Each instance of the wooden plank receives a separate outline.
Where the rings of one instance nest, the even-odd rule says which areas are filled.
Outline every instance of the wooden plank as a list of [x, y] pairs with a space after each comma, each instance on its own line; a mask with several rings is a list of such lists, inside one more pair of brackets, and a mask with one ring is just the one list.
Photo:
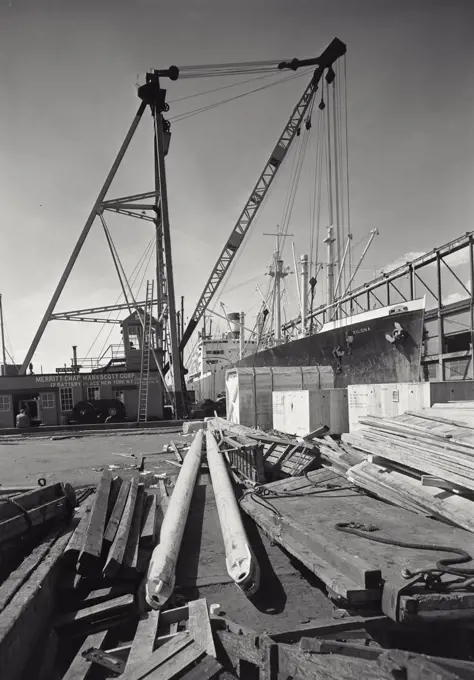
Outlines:
[[116, 476], [112, 478], [107, 507], [106, 520], [106, 527], [109, 520], [114, 507], [121, 487], [123, 482], [122, 477]]
[[184, 620], [188, 620], [189, 616], [189, 609], [188, 605], [184, 605], [184, 606], [160, 612], [160, 623], [164, 625], [170, 625]]
[[472, 680], [474, 669], [474, 663], [467, 661], [448, 658], [443, 658], [424, 655], [407, 652], [403, 650], [382, 650], [383, 653], [379, 656], [378, 663], [379, 668], [391, 672], [393, 678], [396, 670], [400, 675], [400, 670], [405, 673], [403, 677], [407, 677], [411, 680], [458, 680], [462, 679], [467, 680]]
[[216, 651], [213, 638], [210, 621], [207, 603], [206, 599], [202, 598], [188, 602], [189, 614], [189, 622], [188, 629], [190, 634], [193, 638], [198, 646], [200, 646], [209, 656], [216, 657]]
[[28, 659], [24, 652], [25, 649], [32, 649], [45, 625], [52, 613], [55, 603], [55, 591], [59, 573], [60, 560], [64, 550], [73, 532], [66, 532], [57, 540], [43, 560], [27, 581], [16, 594], [0, 615], [0, 678], [8, 678], [8, 680], [19, 680]]
[[108, 472], [104, 472], [96, 492], [83, 547], [78, 558], [78, 572], [82, 575], [87, 575], [95, 573], [99, 564], [102, 548], [109, 494], [111, 485], [111, 476]]
[[86, 628], [88, 624], [93, 624], [97, 621], [103, 621], [121, 615], [125, 620], [134, 610], [134, 594], [127, 594], [108, 601], [61, 615], [54, 620], [53, 624], [56, 629], [81, 629]]
[[130, 484], [130, 480], [127, 480], [122, 483], [118, 492], [116, 500], [106, 527], [104, 534], [104, 542], [111, 544], [114, 540], [125, 507], [129, 492]]
[[229, 631], [217, 630], [216, 636], [228, 657], [232, 664], [234, 671], [238, 677], [245, 677], [240, 675], [240, 665], [242, 659], [256, 666], [262, 670], [264, 659], [264, 650], [260, 647], [258, 635], [246, 634], [240, 635]]
[[87, 637], [77, 653], [62, 680], [86, 680], [92, 667], [91, 662], [86, 659], [81, 654], [92, 647], [102, 649], [104, 648], [104, 641], [108, 631], [101, 631], [103, 632], [96, 633]]
[[0, 612], [2, 612], [17, 592], [32, 574], [37, 567], [48, 553], [55, 541], [59, 537], [59, 533], [56, 529], [38, 546], [32, 552], [19, 566], [15, 571], [13, 571], [0, 587]]
[[146, 495], [143, 525], [140, 537], [140, 547], [153, 547], [157, 544], [158, 527], [157, 516], [158, 498], [158, 494]]
[[[147, 659], [143, 659], [142, 663], [138, 666], [130, 670], [126, 669], [124, 673], [121, 677], [121, 680], [141, 680], [146, 677], [147, 680], [151, 680], [151, 673], [156, 669], [163, 665], [167, 660], [179, 654], [192, 644], [192, 639], [188, 633], [180, 633], [171, 640], [160, 647], [150, 655]], [[158, 677], [162, 680], [161, 676]]]
[[123, 567], [127, 572], [131, 572], [130, 576], [135, 576], [137, 572], [138, 554], [140, 533], [142, 521], [145, 496], [144, 484], [139, 484], [138, 487], [134, 511], [123, 559]]
[[76, 514], [81, 518], [65, 550], [64, 559], [72, 564], [76, 562], [83, 547], [90, 519], [90, 515], [94, 501], [94, 495], [90, 495], [81, 506]]
[[134, 477], [130, 485], [129, 492], [125, 507], [116, 535], [109, 552], [103, 572], [103, 575], [107, 577], [115, 576], [119, 570], [122, 564], [133, 519], [138, 489], [138, 478]]
[[160, 617], [160, 612], [152, 610], [146, 614], [140, 619], [132, 644], [125, 671], [130, 673], [140, 666], [144, 659], [148, 658], [153, 653]]
[[376, 664], [369, 661], [336, 655], [322, 655], [314, 654], [310, 656], [300, 650], [289, 645], [278, 644], [278, 669], [283, 677], [291, 676], [296, 677], [300, 680], [313, 680], [317, 678], [321, 680], [354, 680], [354, 678], [362, 678], [366, 680], [393, 680], [392, 673]]
[[392, 626], [395, 624], [387, 617], [383, 615], [369, 617], [357, 616], [347, 617], [341, 620], [329, 619], [325, 619], [301, 625], [297, 628], [269, 634], [273, 641], [285, 643], [293, 643], [298, 641], [304, 636], [316, 636], [320, 637], [329, 635], [334, 636], [340, 634], [342, 638], [344, 633], [350, 631], [363, 629], [367, 626], [374, 626], [378, 627], [387, 626]]
[[66, 598], [65, 606], [61, 608], [66, 611], [78, 610], [97, 605], [127, 594], [132, 594], [132, 588], [133, 584], [127, 583], [117, 583], [116, 585], [95, 589], [85, 593], [81, 593], [79, 589], [74, 591], [74, 593]]
[[169, 658], [149, 675], [146, 676], [147, 680], [171, 680], [203, 656], [203, 651], [196, 643], [192, 642], [186, 648], [179, 653]]
[[223, 668], [219, 662], [214, 658], [210, 656], [205, 656], [196, 666], [180, 676], [180, 680], [210, 680], [218, 674]]
[[[391, 541], [406, 541], [410, 544], [435, 544], [461, 546], [474, 556], [474, 537], [469, 533], [394, 507], [346, 488], [343, 493], [335, 489], [326, 489], [323, 494], [294, 495], [290, 498], [271, 496], [271, 503], [276, 512], [253, 501], [250, 494], [241, 500], [241, 508], [250, 514], [278, 542], [283, 543], [291, 533], [287, 529], [288, 522], [299, 531], [297, 538], [299, 543], [303, 542], [319, 560], [321, 556], [338, 571], [348, 576], [350, 567], [346, 567], [354, 555], [364, 555], [364, 560], [380, 570], [385, 581], [398, 580], [403, 566], [413, 571], [432, 568], [445, 553], [433, 551], [422, 551], [409, 547], [405, 548], [395, 545]], [[338, 524], [355, 522], [364, 527], [374, 527], [376, 532], [373, 536], [382, 537], [389, 541], [384, 544], [370, 540], [371, 535], [355, 536], [338, 530]], [[329, 583], [325, 572], [317, 569], [313, 572], [338, 593]], [[456, 609], [462, 609], [467, 593], [461, 593]], [[275, 491], [282, 488], [283, 484], [279, 482], [274, 485], [270, 484], [264, 487]], [[309, 473], [309, 480], [318, 479], [319, 472]], [[427, 590], [425, 594], [428, 599], [435, 595]]]

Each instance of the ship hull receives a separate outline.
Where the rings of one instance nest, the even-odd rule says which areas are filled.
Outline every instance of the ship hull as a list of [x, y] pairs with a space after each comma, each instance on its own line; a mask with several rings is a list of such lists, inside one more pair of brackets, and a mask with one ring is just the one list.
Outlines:
[[352, 384], [364, 384], [398, 382], [418, 382], [421, 378], [421, 364], [424, 316], [424, 299], [354, 316], [349, 324], [346, 320], [338, 326], [337, 322], [332, 324], [325, 330], [311, 336], [302, 338], [256, 353], [237, 362], [235, 367], [319, 366], [333, 367], [336, 387], [345, 387]]
[[319, 333], [289, 342], [252, 354], [233, 364], [220, 368], [202, 380], [193, 382], [190, 386], [200, 398], [214, 398], [225, 389], [225, 372], [231, 367], [256, 367], [323, 366], [333, 368], [335, 387], [345, 387], [352, 384], [363, 384], [417, 382], [421, 380], [421, 366], [425, 301], [422, 299], [363, 313], [342, 321], [326, 324]]

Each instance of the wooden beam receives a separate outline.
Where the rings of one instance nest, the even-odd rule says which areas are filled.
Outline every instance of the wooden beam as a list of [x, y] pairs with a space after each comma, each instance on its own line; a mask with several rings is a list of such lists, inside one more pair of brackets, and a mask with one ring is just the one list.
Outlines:
[[133, 577], [137, 574], [139, 543], [145, 497], [145, 491], [143, 483], [138, 485], [135, 507], [128, 538], [123, 560], [123, 566], [128, 573]]
[[140, 547], [153, 547], [157, 544], [158, 527], [157, 518], [158, 496], [156, 494], [146, 496], [145, 505], [143, 527], [141, 531], [140, 542]]
[[138, 477], [132, 479], [126, 504], [114, 541], [110, 549], [105, 566], [103, 570], [103, 576], [110, 577], [116, 575], [122, 564], [132, 524], [138, 490]]
[[151, 680], [153, 671], [164, 664], [167, 660], [177, 655], [191, 645], [192, 639], [188, 633], [180, 633], [155, 651], [147, 658], [142, 660], [141, 664], [135, 667], [130, 670], [126, 669], [124, 674], [121, 676], [121, 680], [141, 680], [146, 677], [147, 680]]
[[113, 543], [125, 506], [128, 497], [130, 485], [130, 480], [126, 480], [121, 485], [119, 490], [109, 519], [104, 534], [104, 542], [109, 544]]
[[206, 599], [192, 600], [188, 603], [189, 613], [189, 632], [197, 644], [200, 645], [205, 652], [212, 657], [216, 657], [216, 651], [213, 638], [210, 621], [207, 603]]
[[78, 572], [82, 575], [94, 574], [98, 567], [102, 550], [103, 537], [105, 528], [109, 494], [112, 480], [110, 473], [104, 472], [96, 493], [90, 517], [84, 544], [78, 559]]
[[101, 621], [107, 622], [108, 618], [113, 618], [119, 615], [125, 618], [134, 611], [134, 594], [127, 594], [98, 604], [61, 615], [54, 620], [54, 626], [56, 629], [77, 630], [87, 629], [88, 625]]
[[33, 551], [3, 583], [0, 587], [0, 612], [2, 612], [18, 591], [22, 586], [30, 577], [38, 566], [48, 553], [53, 545], [59, 534], [56, 529], [37, 547]]
[[191, 669], [180, 676], [180, 680], [210, 680], [223, 670], [221, 664], [214, 658], [210, 656], [205, 656], [198, 664]]
[[103, 631], [87, 636], [87, 637], [77, 653], [62, 680], [85, 680], [91, 668], [91, 662], [84, 658], [83, 653], [92, 647], [103, 649], [104, 644], [107, 631]]
[[64, 559], [68, 561], [68, 563], [75, 564], [83, 547], [90, 520], [90, 515], [94, 501], [94, 496], [90, 495], [80, 507], [77, 515], [81, 518], [64, 552]]
[[15, 595], [0, 615], [0, 678], [8, 678], [8, 680], [19, 680], [22, 674], [28, 658], [25, 649], [32, 649], [40, 635], [51, 615], [55, 604], [55, 592], [59, 573], [60, 561], [72, 532], [70, 531], [60, 536], [43, 560], [27, 581]]
[[125, 669], [128, 673], [132, 672], [142, 664], [144, 659], [149, 657], [153, 653], [157, 634], [158, 627], [160, 620], [160, 612], [152, 610], [143, 616], [139, 621]]

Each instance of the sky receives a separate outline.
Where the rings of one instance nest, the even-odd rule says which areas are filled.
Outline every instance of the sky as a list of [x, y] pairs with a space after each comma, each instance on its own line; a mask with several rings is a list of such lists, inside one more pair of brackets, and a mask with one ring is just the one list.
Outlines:
[[[379, 229], [355, 283], [360, 283], [392, 265], [425, 252], [471, 230], [474, 201], [474, 4], [469, 0], [238, 0], [0, 0], [0, 147], [1, 263], [0, 275], [9, 351], [21, 362], [137, 108], [136, 86], [148, 69], [197, 64], [304, 58], [318, 55], [335, 36], [347, 44], [347, 94], [351, 229], [360, 254], [372, 229]], [[308, 81], [302, 76], [173, 124], [170, 152], [166, 160], [176, 297], [185, 296], [186, 315], [191, 314], [209, 275], [287, 119]], [[256, 285], [266, 286], [274, 241], [263, 232], [274, 232], [281, 219], [290, 176], [289, 167], [278, 176], [272, 196], [251, 232], [221, 297], [229, 309], [246, 310], [251, 327], [260, 302]], [[96, 221], [55, 310], [60, 311], [115, 303], [121, 292], [100, 224]], [[49, 324], [33, 360], [35, 371], [49, 371], [70, 361], [72, 344], [77, 345], [80, 358], [86, 355], [101, 326], [56, 320]], [[146, 114], [107, 198], [128, 195], [153, 189], [151, 118]], [[198, 79], [166, 83], [171, 117], [250, 89], [249, 84], [203, 96], [188, 96], [240, 80]], [[130, 274], [153, 235], [151, 223], [115, 216], [107, 221], [126, 271]], [[301, 181], [290, 228], [297, 256], [308, 251], [310, 235], [311, 159]], [[120, 341], [117, 328], [107, 342], [108, 327], [94, 344], [89, 356], [97, 356], [107, 343]], [[466, 262], [456, 262], [461, 279], [468, 277]], [[446, 284], [445, 297], [458, 295], [453, 283]], [[289, 242], [284, 257], [293, 265]], [[288, 277], [289, 296], [295, 282]], [[323, 282], [317, 296], [325, 295]]]

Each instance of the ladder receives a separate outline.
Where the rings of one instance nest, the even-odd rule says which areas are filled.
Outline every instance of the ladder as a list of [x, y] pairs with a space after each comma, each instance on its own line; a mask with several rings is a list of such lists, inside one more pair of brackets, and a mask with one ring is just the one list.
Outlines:
[[141, 355], [140, 375], [138, 404], [138, 411], [137, 422], [147, 422], [148, 410], [148, 397], [150, 364], [150, 355], [152, 332], [152, 312], [154, 281], [147, 281], [144, 316], [140, 311], [142, 330]]

